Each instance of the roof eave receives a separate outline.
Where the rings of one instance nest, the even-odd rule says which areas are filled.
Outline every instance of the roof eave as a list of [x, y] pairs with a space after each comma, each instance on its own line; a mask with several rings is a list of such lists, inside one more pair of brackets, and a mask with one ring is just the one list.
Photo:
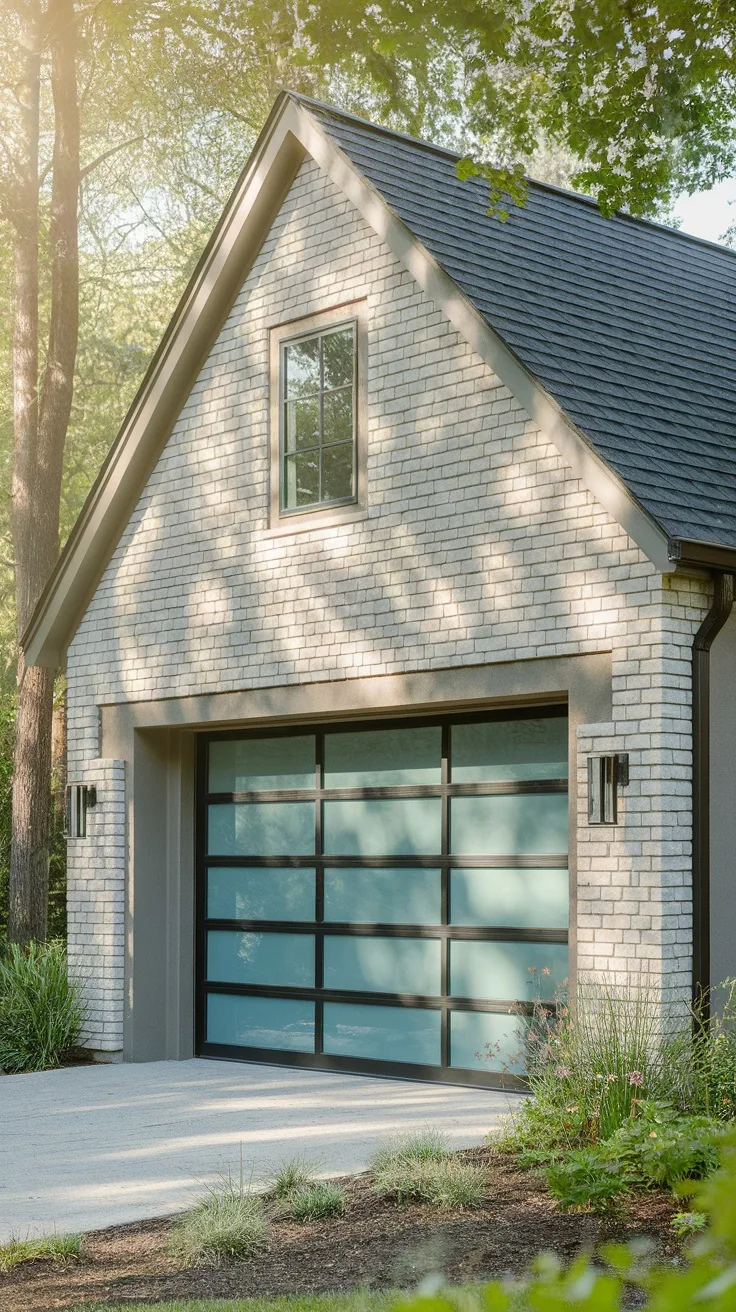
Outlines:
[[736, 573], [736, 547], [729, 547], [700, 541], [675, 538], [670, 538], [668, 545], [668, 552], [671, 560], [676, 566], [710, 570], [727, 573]]

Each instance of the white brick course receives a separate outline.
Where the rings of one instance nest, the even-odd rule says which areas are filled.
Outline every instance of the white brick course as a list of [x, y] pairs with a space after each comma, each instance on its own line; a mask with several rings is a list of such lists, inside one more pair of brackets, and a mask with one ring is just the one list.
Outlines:
[[[303, 166], [170, 437], [69, 650], [69, 766], [81, 777], [108, 772], [120, 819], [90, 842], [70, 846], [71, 956], [89, 967], [94, 1047], [120, 1046], [124, 865], [122, 764], [97, 762], [98, 705], [549, 656], [613, 651], [613, 723], [582, 727], [579, 737], [581, 782], [588, 751], [630, 751], [632, 784], [625, 793], [625, 823], [615, 831], [579, 829], [578, 966], [609, 970], [627, 979], [645, 971], [660, 976], [668, 993], [687, 988], [690, 926], [690, 645], [708, 603], [704, 583], [660, 577], [628, 536], [570, 472], [553, 447], [330, 181], [310, 161]], [[346, 525], [275, 535], [268, 533], [268, 328], [363, 296], [368, 302], [368, 517]]]

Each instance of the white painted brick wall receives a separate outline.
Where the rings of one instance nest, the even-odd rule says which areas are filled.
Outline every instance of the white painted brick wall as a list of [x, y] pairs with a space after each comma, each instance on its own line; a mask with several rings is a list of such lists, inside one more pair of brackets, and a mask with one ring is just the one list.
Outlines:
[[[632, 782], [625, 799], [625, 824], [615, 832], [580, 829], [579, 963], [630, 977], [643, 970], [662, 976], [667, 991], [685, 988], [689, 949], [689, 645], [708, 603], [702, 583], [662, 580], [620, 528], [573, 476], [504, 386], [472, 352], [333, 185], [309, 162], [302, 169], [197, 382], [71, 647], [69, 659], [69, 746], [71, 767], [91, 775], [97, 750], [97, 704], [539, 657], [614, 650], [614, 722], [580, 732], [581, 771], [585, 753], [609, 745], [632, 754]], [[369, 518], [317, 531], [270, 536], [268, 529], [268, 327], [366, 295], [369, 315], [368, 426]], [[123, 849], [91, 841], [70, 850], [71, 952], [91, 965], [94, 1043], [120, 1046]], [[100, 953], [102, 919], [111, 949]]]
[[77, 760], [71, 779], [97, 786], [96, 805], [87, 812], [87, 837], [67, 841], [70, 875], [68, 890], [68, 949], [70, 974], [82, 984], [88, 1013], [81, 1041], [94, 1049], [115, 1051], [120, 1049], [122, 1029], [126, 827], [125, 798], [125, 761], [90, 759], [80, 768]]

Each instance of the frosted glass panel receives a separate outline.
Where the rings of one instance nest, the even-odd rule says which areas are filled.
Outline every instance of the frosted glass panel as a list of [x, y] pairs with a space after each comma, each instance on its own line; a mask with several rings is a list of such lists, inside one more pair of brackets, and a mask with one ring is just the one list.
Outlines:
[[440, 851], [441, 833], [441, 798], [374, 799], [327, 801], [323, 804], [324, 828], [324, 849], [326, 853], [344, 855], [430, 855]]
[[511, 794], [450, 799], [451, 852], [462, 855], [566, 854], [568, 848], [568, 799], [565, 793]]
[[451, 730], [451, 778], [453, 782], [471, 782], [563, 778], [568, 776], [568, 722], [566, 716], [452, 725]]
[[325, 788], [352, 787], [439, 784], [441, 780], [441, 729], [437, 727], [411, 727], [380, 730], [325, 734]]
[[210, 868], [207, 878], [207, 916], [213, 919], [231, 919], [313, 921], [315, 916], [315, 870], [284, 868]]
[[441, 873], [439, 869], [384, 868], [380, 869], [326, 869], [324, 877], [324, 921], [402, 924], [433, 924], [441, 922]]
[[508, 942], [453, 941], [450, 946], [450, 991], [454, 996], [484, 999], [530, 1000], [537, 995], [549, 1001], [554, 997], [555, 989], [568, 978], [568, 946], [563, 944]]
[[525, 1066], [523, 1055], [525, 1022], [522, 1017], [511, 1014], [453, 1011], [450, 1017], [450, 1066], [489, 1072], [502, 1072], [510, 1074], [523, 1074]]
[[208, 854], [228, 856], [241, 855], [307, 855], [314, 852], [315, 802], [275, 802], [271, 803], [233, 803], [211, 804], [209, 809]]
[[438, 995], [440, 991], [440, 941], [433, 939], [408, 939], [384, 937], [340, 936], [329, 935], [324, 939], [324, 987], [333, 989], [410, 994]]
[[316, 748], [314, 735], [302, 735], [291, 737], [273, 737], [258, 739], [212, 741], [209, 748], [209, 792], [225, 793], [255, 791], [267, 789], [287, 789], [314, 788], [316, 779]]
[[437, 1066], [441, 1059], [440, 1034], [440, 1012], [410, 1008], [324, 1003], [324, 1035], [323, 1044], [325, 1053], [385, 1061], [393, 1061]]
[[224, 994], [210, 993], [207, 1000], [207, 1041], [213, 1043], [305, 1052], [314, 1052], [314, 1004], [310, 1002], [276, 998], [257, 998]]
[[308, 987], [314, 987], [314, 939], [312, 935], [231, 931], [227, 930], [210, 930], [207, 937], [207, 978], [215, 982]]
[[566, 928], [568, 924], [568, 870], [561, 868], [537, 869], [474, 868], [451, 870], [450, 920], [453, 924], [527, 927]]

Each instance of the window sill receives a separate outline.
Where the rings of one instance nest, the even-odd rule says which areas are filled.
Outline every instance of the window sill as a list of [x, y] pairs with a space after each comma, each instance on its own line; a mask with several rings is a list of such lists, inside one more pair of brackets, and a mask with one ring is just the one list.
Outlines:
[[278, 521], [272, 523], [263, 533], [264, 538], [298, 534], [345, 524], [366, 519], [368, 515], [367, 506], [353, 503], [321, 510], [279, 517]]

